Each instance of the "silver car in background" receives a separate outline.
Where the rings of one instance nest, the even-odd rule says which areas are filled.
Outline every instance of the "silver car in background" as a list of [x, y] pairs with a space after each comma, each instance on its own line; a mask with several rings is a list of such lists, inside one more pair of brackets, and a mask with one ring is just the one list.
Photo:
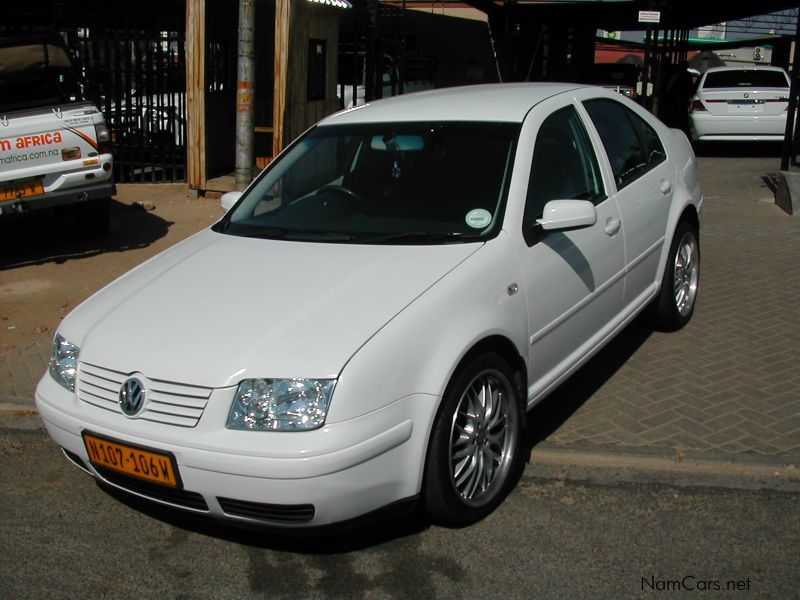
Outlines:
[[708, 69], [702, 77], [689, 108], [689, 119], [692, 141], [781, 141], [784, 137], [790, 92], [788, 74], [779, 67], [718, 67]]

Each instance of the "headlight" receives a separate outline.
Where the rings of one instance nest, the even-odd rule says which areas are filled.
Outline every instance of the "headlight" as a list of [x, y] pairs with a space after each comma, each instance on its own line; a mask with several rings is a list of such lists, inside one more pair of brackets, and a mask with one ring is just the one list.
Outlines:
[[250, 379], [242, 381], [239, 385], [228, 418], [227, 427], [231, 429], [287, 431], [313, 430], [320, 427], [324, 424], [336, 380], [326, 379], [294, 379]]
[[78, 362], [79, 348], [62, 337], [59, 333], [55, 335], [51, 358], [49, 364], [49, 371], [52, 377], [62, 386], [71, 391], [75, 391], [75, 384]]

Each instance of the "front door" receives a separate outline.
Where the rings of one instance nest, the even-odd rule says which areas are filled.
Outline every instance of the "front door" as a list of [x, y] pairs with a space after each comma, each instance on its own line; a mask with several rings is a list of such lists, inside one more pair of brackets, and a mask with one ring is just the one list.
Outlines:
[[[529, 401], [533, 401], [551, 388], [564, 373], [609, 334], [622, 307], [625, 258], [620, 212], [613, 198], [607, 198], [595, 149], [575, 105], [569, 104], [555, 109], [542, 122], [536, 134], [523, 221], [525, 244], [521, 249], [520, 262], [528, 309], [529, 331]], [[573, 230], [546, 232], [535, 224], [547, 202], [556, 199], [584, 199], [595, 203], [598, 220], [593, 226]]]

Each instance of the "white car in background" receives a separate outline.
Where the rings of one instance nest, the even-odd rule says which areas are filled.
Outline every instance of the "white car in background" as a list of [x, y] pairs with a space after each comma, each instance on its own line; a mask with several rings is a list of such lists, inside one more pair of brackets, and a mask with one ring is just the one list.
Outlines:
[[612, 91], [574, 84], [513, 84], [444, 89], [383, 100], [329, 116], [293, 143], [243, 192], [222, 197], [228, 213], [217, 223], [129, 272], [75, 309], [57, 328], [49, 371], [37, 385], [36, 404], [49, 433], [72, 462], [104, 484], [164, 505], [243, 524], [295, 528], [339, 524], [385, 508], [407, 508], [420, 502], [433, 522], [461, 526], [489, 515], [511, 489], [524, 464], [524, 415], [649, 306], [665, 328], [678, 329], [691, 319], [699, 287], [699, 218], [703, 204], [694, 154], [684, 133], [669, 129], [635, 103]]
[[780, 141], [784, 139], [790, 92], [790, 82], [786, 72], [778, 67], [717, 67], [708, 69], [701, 78], [689, 109], [689, 119], [691, 136], [694, 141]]

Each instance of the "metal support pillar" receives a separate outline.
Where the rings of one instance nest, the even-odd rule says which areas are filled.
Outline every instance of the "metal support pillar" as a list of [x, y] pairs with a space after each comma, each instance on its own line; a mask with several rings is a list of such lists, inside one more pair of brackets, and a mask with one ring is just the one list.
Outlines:
[[[383, 61], [381, 56], [376, 57], [378, 38], [377, 24], [378, 18], [378, 0], [367, 0], [367, 26], [365, 56], [365, 100], [368, 102], [380, 97], [376, 87], [382, 85], [382, 69], [379, 69], [377, 65]], [[380, 80], [377, 74], [380, 70]]]
[[239, 0], [239, 17], [237, 79], [235, 184], [238, 190], [242, 190], [252, 181], [254, 161], [255, 113], [255, 66], [254, 43], [255, 9], [255, 0]]
[[800, 18], [797, 19], [794, 47], [792, 60], [791, 83], [786, 125], [785, 131], [785, 135], [782, 148], [781, 171], [787, 171], [791, 163], [795, 162], [795, 142], [798, 141], [794, 126], [798, 105], [798, 95], [800, 92]]
[[[639, 97], [640, 104], [649, 110], [652, 106], [652, 99], [649, 93], [649, 85], [652, 81], [651, 77], [651, 73], [653, 69], [652, 65], [654, 57], [654, 51], [653, 28], [652, 24], [648, 22], [645, 29], [645, 34], [644, 55], [641, 84], [642, 88]], [[647, 6], [648, 10], [653, 10], [654, 6], [653, 0], [649, 0]]]

